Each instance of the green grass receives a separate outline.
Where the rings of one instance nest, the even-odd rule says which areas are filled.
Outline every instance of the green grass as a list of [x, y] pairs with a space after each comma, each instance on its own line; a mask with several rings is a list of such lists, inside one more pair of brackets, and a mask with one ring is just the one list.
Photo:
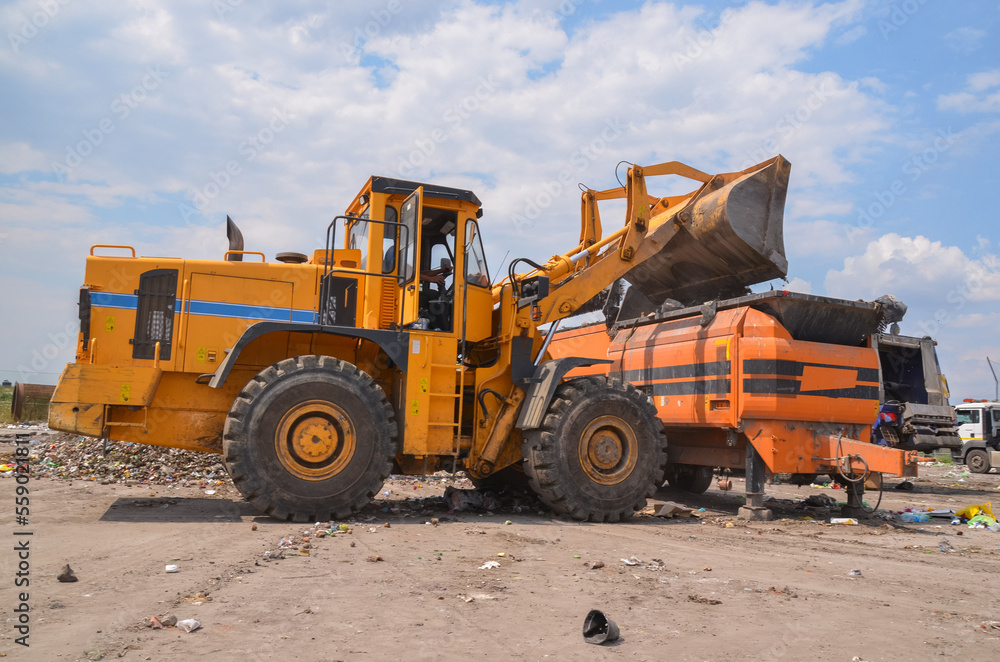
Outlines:
[[13, 420], [11, 412], [11, 404], [13, 389], [13, 387], [0, 387], [0, 424], [12, 424]]

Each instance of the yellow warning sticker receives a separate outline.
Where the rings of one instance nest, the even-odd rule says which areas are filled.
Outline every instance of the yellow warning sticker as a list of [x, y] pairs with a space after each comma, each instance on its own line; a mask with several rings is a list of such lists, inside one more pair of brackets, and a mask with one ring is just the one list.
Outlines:
[[207, 358], [207, 348], [203, 346], [197, 347], [196, 361], [202, 363], [206, 362]]
[[419, 412], [419, 405], [417, 400], [413, 400], [411, 403], [411, 408], [410, 410], [412, 415], [417, 415]]
[[130, 396], [130, 384], [122, 384], [120, 390], [120, 401], [124, 403], [129, 402]]
[[105, 317], [105, 332], [113, 332], [115, 325], [115, 317], [110, 315]]
[[419, 388], [422, 393], [427, 393], [429, 388], [429, 383], [427, 377], [421, 377], [419, 381]]

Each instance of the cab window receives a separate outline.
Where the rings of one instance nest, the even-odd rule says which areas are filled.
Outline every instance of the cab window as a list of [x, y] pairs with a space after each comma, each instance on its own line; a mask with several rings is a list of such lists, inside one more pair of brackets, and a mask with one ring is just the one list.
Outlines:
[[490, 281], [477, 222], [469, 218], [466, 223], [465, 261], [466, 283], [481, 287], [489, 287]]
[[[366, 271], [367, 262], [368, 240], [368, 228], [369, 224], [366, 220], [356, 220], [351, 224], [348, 235], [348, 249], [357, 249], [361, 251], [360, 267], [362, 271]], [[367, 208], [361, 218], [365, 219], [369, 218]]]
[[978, 424], [980, 421], [980, 413], [978, 409], [973, 409], [971, 410], [957, 410], [956, 412], [959, 425], [966, 424]]
[[[390, 274], [394, 272], [396, 268], [396, 245], [398, 230], [396, 225], [384, 225], [382, 249], [383, 253], [382, 274]], [[395, 208], [390, 206], [386, 206], [385, 211], [385, 221], [392, 223], [397, 222], [397, 212]]]

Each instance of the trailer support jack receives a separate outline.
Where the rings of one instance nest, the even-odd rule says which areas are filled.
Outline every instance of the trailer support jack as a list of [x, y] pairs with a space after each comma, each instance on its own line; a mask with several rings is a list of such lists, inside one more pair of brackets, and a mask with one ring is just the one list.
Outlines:
[[738, 513], [740, 518], [751, 521], [768, 521], [774, 518], [772, 511], [763, 505], [767, 469], [763, 459], [751, 442], [746, 444], [746, 505], [740, 508]]

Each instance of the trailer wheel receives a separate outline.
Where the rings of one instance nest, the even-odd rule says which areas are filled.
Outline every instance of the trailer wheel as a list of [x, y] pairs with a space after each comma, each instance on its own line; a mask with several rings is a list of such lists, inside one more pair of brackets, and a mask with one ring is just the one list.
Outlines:
[[244, 387], [231, 408], [224, 427], [223, 446], [224, 462], [237, 488], [252, 505], [276, 519], [299, 522], [341, 519], [367, 505], [390, 474], [398, 433], [393, 411], [374, 379], [351, 364], [331, 357], [309, 355], [283, 360], [261, 371]]
[[702, 494], [711, 486], [713, 475], [713, 469], [709, 467], [693, 465], [681, 465], [672, 465], [667, 471], [666, 476], [670, 486], [676, 489], [696, 494]]
[[609, 381], [601, 377], [587, 377], [559, 385], [541, 428], [524, 432], [523, 454], [530, 487], [555, 513], [568, 515], [578, 520], [615, 521], [630, 517], [635, 510], [642, 508], [663, 481], [667, 443], [653, 405], [632, 386]]
[[980, 474], [988, 473], [991, 467], [987, 453], [979, 449], [969, 450], [964, 461], [970, 472]]

